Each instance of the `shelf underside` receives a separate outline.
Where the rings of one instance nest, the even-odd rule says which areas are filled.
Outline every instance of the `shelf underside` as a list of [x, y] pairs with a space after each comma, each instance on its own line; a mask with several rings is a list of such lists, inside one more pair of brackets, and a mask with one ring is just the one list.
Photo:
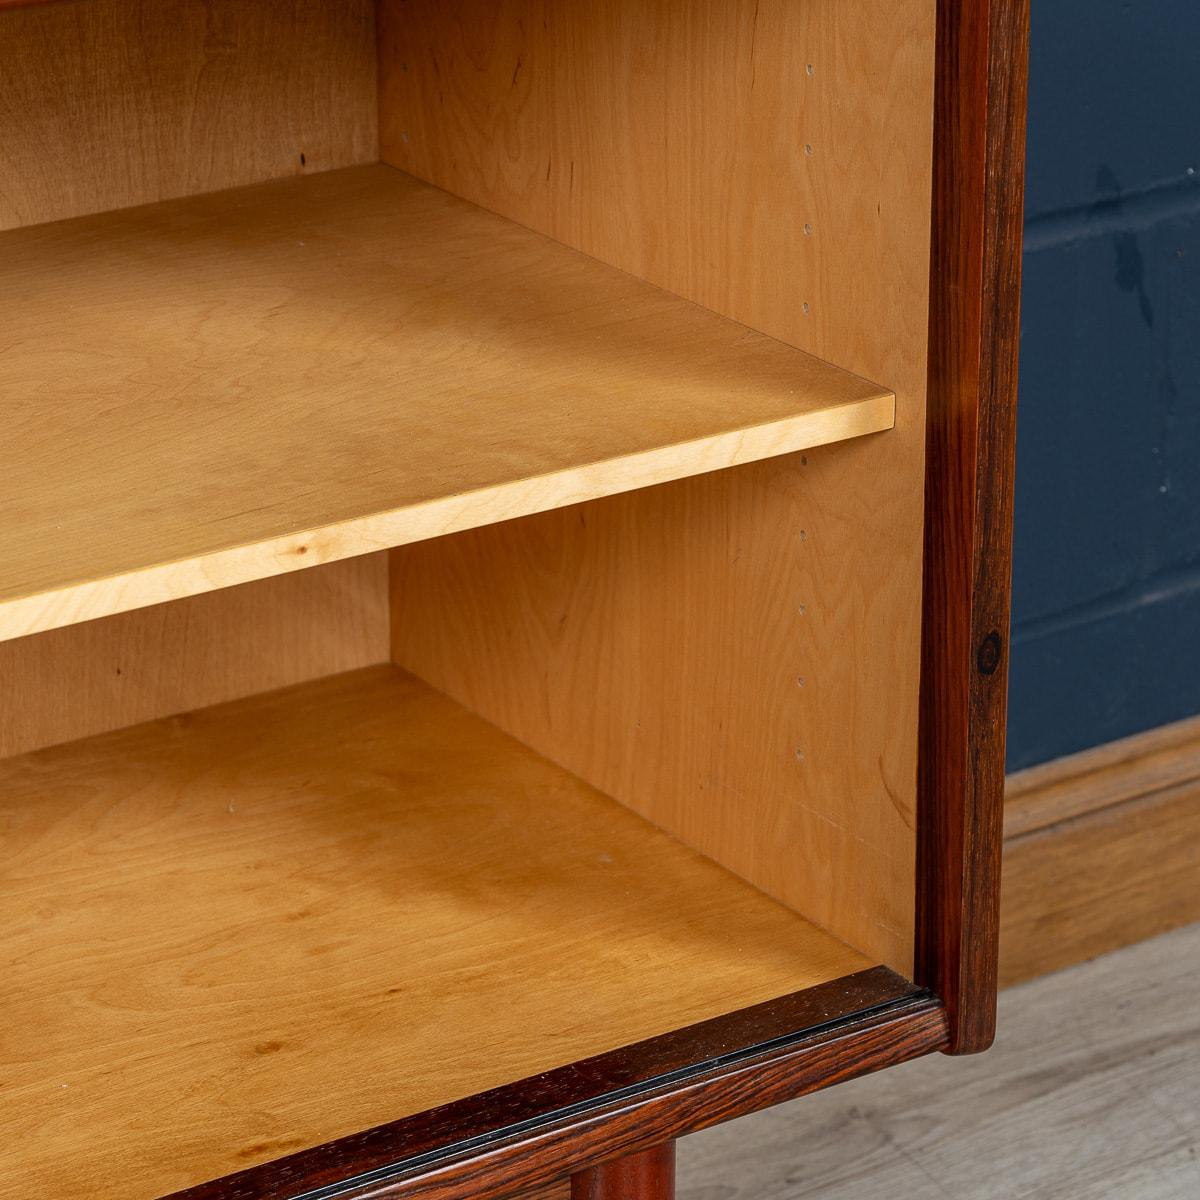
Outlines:
[[0, 235], [0, 424], [6, 432], [0, 486], [0, 638], [12, 637], [307, 566], [888, 428], [895, 417], [891, 393], [379, 164], [303, 177], [15, 231]]
[[107, 1200], [144, 1200], [686, 1025], [854, 973], [868, 960], [397, 669], [385, 665], [0, 762], [0, 828], [5, 846], [4, 1010], [0, 1017], [0, 1137], [9, 1171], [30, 1195], [104, 1195]]

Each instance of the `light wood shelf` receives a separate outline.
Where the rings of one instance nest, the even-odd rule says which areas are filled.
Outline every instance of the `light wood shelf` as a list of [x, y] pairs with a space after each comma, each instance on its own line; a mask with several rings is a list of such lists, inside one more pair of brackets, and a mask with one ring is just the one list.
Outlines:
[[312, 565], [882, 430], [894, 423], [892, 393], [388, 168], [376, 164], [12, 231], [0, 236], [0, 423], [6, 431], [0, 502], [0, 640]]
[[382, 665], [0, 762], [0, 825], [5, 845], [4, 1011], [0, 1015], [1, 1135], [8, 1172], [29, 1196], [104, 1195], [107, 1200], [143, 1200], [594, 1054], [861, 970], [869, 960], [396, 668]]

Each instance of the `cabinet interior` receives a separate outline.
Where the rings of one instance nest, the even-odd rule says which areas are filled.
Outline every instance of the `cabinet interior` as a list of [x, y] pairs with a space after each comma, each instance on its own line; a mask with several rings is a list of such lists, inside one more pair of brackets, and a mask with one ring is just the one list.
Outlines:
[[501, 1084], [881, 964], [912, 973], [934, 0], [897, 0], [885, 21], [867, 0], [588, 0], [378, 0], [77, 0], [0, 10], [0, 409], [8, 460], [0, 482], [0, 804], [7, 906], [0, 1125], [31, 1189], [59, 1195], [101, 1178], [115, 1198], [159, 1196]]

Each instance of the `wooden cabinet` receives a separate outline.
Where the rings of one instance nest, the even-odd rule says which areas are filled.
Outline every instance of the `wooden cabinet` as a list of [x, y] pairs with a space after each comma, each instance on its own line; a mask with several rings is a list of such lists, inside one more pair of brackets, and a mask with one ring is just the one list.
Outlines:
[[687, 1132], [916, 1055], [986, 1048], [994, 1015], [1026, 26], [1022, 0], [728, 0], [452, 0], [89, 0], [33, 5], [0, 0], [0, 827], [3, 831], [2, 1195], [211, 1200], [505, 1196], [572, 1177], [579, 1199], [669, 1192], [670, 1142]]

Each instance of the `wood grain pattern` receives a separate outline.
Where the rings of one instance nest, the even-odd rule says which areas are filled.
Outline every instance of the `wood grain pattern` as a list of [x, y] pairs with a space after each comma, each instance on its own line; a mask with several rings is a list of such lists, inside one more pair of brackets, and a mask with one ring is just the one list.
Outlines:
[[[592, 507], [575, 519], [550, 517], [397, 554], [396, 658], [639, 811], [900, 971], [911, 969], [933, 88], [934, 0], [897, 0], [882, 18], [869, 0], [737, 0], [716, 6], [696, 0], [589, 3], [384, 0], [380, 7], [381, 148], [385, 159], [723, 314], [895, 390], [897, 429], [888, 434]], [[469, 680], [458, 651], [488, 643], [489, 665]], [[457, 644], [439, 632], [452, 621]]]
[[934, 0], [896, 0], [883, 21], [870, 0], [733, 0], [716, 7], [704, 0], [597, 0], [585, 5], [561, 5], [549, 0], [380, 0], [380, 141], [383, 160], [724, 314], [897, 389], [910, 427], [920, 431], [925, 384], [934, 31]]
[[571, 1192], [571, 1180], [569, 1176], [534, 1188], [524, 1189], [513, 1193], [508, 1197], [500, 1197], [496, 1200], [570, 1200]]
[[1004, 831], [1008, 840], [1124, 802], [1144, 798], [1166, 789], [1200, 784], [1200, 716], [1150, 730], [1010, 775], [1005, 786]]
[[388, 665], [0, 762], [0, 828], [5, 846], [4, 1011], [0, 1034], [5, 1091], [0, 1117], [7, 1166], [28, 1192], [51, 1196], [102, 1193], [110, 1200], [156, 1196], [655, 1035], [860, 970], [868, 960]]
[[12, 637], [553, 507], [887, 428], [894, 418], [890, 392], [600, 264], [378, 164], [4, 234], [0, 256], [0, 418], [5, 422], [7, 467], [0, 490], [0, 637]]
[[938, 1003], [881, 967], [747, 1010], [684, 1029], [330, 1145], [179, 1194], [171, 1200], [283, 1200], [327, 1188], [346, 1200], [450, 1200], [467, 1194], [485, 1200], [548, 1188], [561, 1174], [643, 1149], [707, 1126], [940, 1048], [945, 1042], [945, 1019]]
[[1000, 982], [1007, 987], [1200, 919], [1200, 720], [1194, 718], [1148, 731], [1009, 776], [1005, 804], [1005, 851], [1001, 909]]
[[[838, 492], [838, 457], [804, 465], [794, 460], [760, 464], [408, 548], [393, 555], [393, 638], [396, 660], [791, 907], [860, 945], [884, 946], [903, 963], [912, 932], [914, 830], [903, 818], [903, 777], [889, 770], [911, 750], [903, 728], [887, 729], [882, 699], [911, 647], [895, 645], [882, 661], [863, 657], [875, 621], [886, 625], [896, 577], [885, 573], [867, 594], [839, 574], [871, 499]], [[793, 521], [788, 537], [761, 515], [771, 510]]]
[[1018, 347], [1029, 0], [981, 0], [978, 4], [939, 4], [927, 458], [924, 610], [921, 685], [917, 978], [946, 1001], [956, 1052], [983, 1050], [994, 1037], [1001, 853], [1017, 359]]
[[0, 707], [0, 758], [386, 661], [390, 658], [386, 555], [372, 555], [24, 638], [0, 642], [0, 673], [5, 701]]
[[1193, 1200], [1200, 1192], [1200, 1091], [1196, 1079], [1200, 1050], [1200, 1010], [1196, 1002], [1196, 965], [1200, 960], [1200, 925], [1001, 994], [997, 1043], [984, 1057], [951, 1059], [939, 1055], [686, 1139], [678, 1146], [680, 1200], [894, 1200], [898, 1197], [932, 1197], [974, 1200], [1027, 1197], [1043, 1200]]
[[1006, 839], [1003, 870], [999, 977], [1001, 986], [1008, 986], [1109, 952], [1200, 919], [1200, 780], [1194, 779]]
[[80, 0], [0, 0], [0, 10], [7, 9], [13, 9], [34, 7], [49, 4], [60, 4], [76, 2], [80, 2]]
[[91, 0], [3, 14], [0, 29], [0, 230], [287, 176], [376, 161], [377, 157], [374, 8], [370, 0], [352, 0], [335, 5], [319, 0]]
[[538, 1187], [520, 1190], [507, 1197], [501, 1197], [496, 1200], [570, 1200], [571, 1192], [571, 1181], [569, 1176]]

